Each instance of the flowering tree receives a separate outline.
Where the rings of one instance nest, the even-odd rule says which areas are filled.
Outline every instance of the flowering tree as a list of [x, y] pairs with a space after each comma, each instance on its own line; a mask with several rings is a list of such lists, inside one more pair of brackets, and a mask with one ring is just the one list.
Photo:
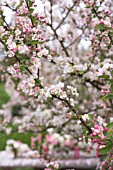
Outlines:
[[[6, 82], [6, 88], [10, 97], [10, 101], [5, 105], [1, 111], [1, 114], [3, 118], [1, 123], [2, 125], [1, 130], [10, 133], [18, 129], [18, 132], [31, 132], [35, 134], [31, 139], [32, 148], [36, 149], [47, 159], [52, 160], [53, 153], [57, 157], [57, 152], [75, 150], [75, 158], [78, 157], [79, 148], [85, 149], [89, 153], [96, 149], [96, 155], [102, 159], [102, 169], [112, 169], [112, 160], [113, 155], [112, 151], [113, 125], [112, 111], [113, 105], [113, 82], [112, 78], [113, 72], [112, 49], [113, 40], [112, 9], [113, 2], [105, 0], [73, 0], [69, 1], [43, 0], [43, 14], [39, 14], [37, 11], [37, 6], [34, 0], [22, 0], [18, 3], [11, 4], [7, 1], [1, 2], [0, 7], [0, 41], [1, 49], [3, 49], [5, 57], [3, 57], [1, 64], [1, 80]], [[13, 22], [8, 24], [4, 15], [4, 6], [10, 9], [13, 15]], [[12, 117], [14, 106], [19, 106], [18, 111], [18, 115]], [[58, 169], [58, 164], [49, 163], [48, 168]], [[9, 127], [9, 123], [13, 122], [14, 128]], [[14, 141], [10, 141], [7, 145], [14, 144]]]

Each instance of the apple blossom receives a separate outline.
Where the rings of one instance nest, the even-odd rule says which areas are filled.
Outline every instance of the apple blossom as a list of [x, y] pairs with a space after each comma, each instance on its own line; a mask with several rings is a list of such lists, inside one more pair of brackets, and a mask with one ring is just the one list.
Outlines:
[[[59, 157], [58, 152], [60, 153], [60, 158], [70, 156], [70, 152], [73, 151], [73, 157], [78, 157], [78, 151], [85, 150], [89, 153], [99, 156], [99, 157], [104, 156], [102, 166], [105, 168], [110, 169], [112, 165], [112, 136], [113, 132], [112, 129], [113, 125], [112, 121], [113, 95], [113, 72], [112, 49], [113, 44], [112, 1], [102, 0], [84, 0], [80, 1], [72, 0], [68, 2], [67, 0], [61, 1], [53, 1], [47, 0], [42, 2], [43, 10], [41, 14], [39, 12], [34, 0], [28, 0], [20, 1], [19, 6], [3, 2], [0, 5], [0, 34], [0, 46], [4, 52], [5, 57], [0, 64], [0, 75], [2, 80], [6, 80], [7, 91], [10, 96], [9, 102], [2, 106], [1, 116], [3, 116], [0, 129], [5, 132], [10, 122], [18, 127], [18, 132], [30, 132], [39, 133], [39, 135], [31, 138], [31, 144], [33, 148], [37, 150], [47, 159], [53, 161], [51, 162], [47, 164], [47, 169], [59, 169], [59, 164], [52, 162]], [[13, 149], [17, 151], [17, 155], [21, 155], [17, 150], [21, 147], [22, 152], [30, 149], [26, 146], [22, 146], [19, 142], [11, 141], [7, 143], [8, 147], [5, 149], [9, 151]], [[9, 8], [13, 13], [14, 21], [10, 24], [8, 24], [4, 15], [3, 5]], [[16, 116], [12, 115], [15, 105], [21, 107]], [[35, 142], [38, 142], [39, 146], [35, 145]], [[65, 153], [68, 151], [69, 155]], [[13, 132], [13, 127], [11, 132]]]

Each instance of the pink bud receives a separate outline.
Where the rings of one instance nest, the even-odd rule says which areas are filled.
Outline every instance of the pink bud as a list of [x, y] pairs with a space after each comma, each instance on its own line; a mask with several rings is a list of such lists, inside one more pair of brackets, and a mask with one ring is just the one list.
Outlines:
[[18, 69], [19, 67], [17, 63], [15, 63], [14, 66], [15, 69]]
[[43, 151], [47, 153], [48, 151], [48, 147], [46, 146], [44, 146], [42, 147]]
[[41, 144], [42, 142], [42, 134], [39, 134], [38, 137], [38, 144]]
[[34, 149], [35, 144], [35, 140], [34, 137], [31, 137], [31, 145]]
[[5, 62], [8, 62], [10, 60], [6, 59], [5, 58]]
[[11, 51], [15, 52], [19, 49], [17, 48], [15, 48]]
[[92, 151], [91, 150], [91, 148], [89, 147], [85, 150], [88, 152]]
[[106, 164], [106, 161], [103, 161], [102, 164], [102, 166], [106, 166], [107, 162]]
[[36, 48], [36, 51], [39, 52], [39, 48]]
[[104, 142], [100, 142], [100, 145], [104, 145]]
[[67, 115], [66, 118], [67, 120], [69, 117], [69, 115]]
[[107, 139], [106, 138], [103, 134], [101, 137], [101, 141], [102, 139], [103, 141]]
[[25, 62], [26, 66], [27, 65], [31, 64], [29, 62]]
[[37, 86], [35, 88], [35, 90], [39, 91], [37, 90], [41, 89]]
[[95, 129], [99, 129], [99, 125], [95, 125], [94, 127]]
[[100, 148], [96, 148], [96, 151], [100, 150], [98, 149]]
[[79, 153], [80, 155], [79, 151], [79, 147], [76, 147], [74, 151], [74, 158], [77, 159], [79, 158]]
[[29, 13], [27, 9], [24, 13], [27, 14]]
[[97, 135], [96, 134], [93, 133], [89, 136], [93, 137]]
[[101, 93], [105, 93], [105, 90], [103, 89], [102, 88]]
[[20, 72], [20, 69], [17, 69], [17, 72]]
[[44, 16], [40, 16], [41, 19], [44, 19]]
[[104, 132], [108, 131], [108, 128], [106, 126], [104, 129]]
[[38, 33], [41, 34], [42, 32], [42, 30], [38, 30]]
[[90, 7], [93, 7], [94, 5], [94, 3], [92, 3], [91, 2]]
[[100, 19], [100, 24], [104, 24], [105, 23], [101, 20]]
[[97, 116], [95, 113], [94, 116], [95, 120]]
[[100, 141], [97, 139], [93, 139], [94, 144], [95, 143]]
[[110, 93], [110, 90], [109, 89], [104, 92], [109, 93]]
[[97, 152], [96, 151], [96, 156], [98, 157], [102, 156]]
[[23, 34], [22, 35], [25, 39], [25, 34]]
[[66, 147], [67, 146], [70, 146], [71, 144], [70, 138], [69, 140], [68, 138], [65, 142]]
[[35, 57], [31, 57], [31, 60], [34, 61], [35, 59]]

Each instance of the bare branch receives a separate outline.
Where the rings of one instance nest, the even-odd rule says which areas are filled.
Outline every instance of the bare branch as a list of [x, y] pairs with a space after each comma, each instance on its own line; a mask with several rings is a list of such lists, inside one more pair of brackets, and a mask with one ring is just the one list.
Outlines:
[[75, 1], [73, 5], [69, 8], [65, 16], [56, 28], [55, 30], [57, 30], [63, 23], [68, 16], [71, 11], [72, 11], [75, 6], [75, 4], [79, 1]]

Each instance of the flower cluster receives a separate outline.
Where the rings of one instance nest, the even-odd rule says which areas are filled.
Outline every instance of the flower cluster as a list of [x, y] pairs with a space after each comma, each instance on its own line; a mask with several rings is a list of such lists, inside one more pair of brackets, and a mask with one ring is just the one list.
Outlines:
[[[75, 151], [75, 158], [77, 158], [81, 148], [89, 153], [96, 147], [96, 156], [104, 156], [106, 162], [103, 162], [103, 166], [108, 169], [112, 162], [112, 156], [113, 124], [112, 120], [113, 96], [113, 63], [112, 58], [113, 52], [113, 39], [112, 8], [113, 2], [106, 0], [90, 0], [78, 1], [74, 0], [68, 1], [44, 0], [43, 3], [38, 1], [43, 7], [41, 15], [37, 10], [40, 5], [36, 5], [37, 1], [33, 0], [21, 0], [18, 5], [11, 2], [0, 2], [0, 46], [3, 51], [4, 56], [0, 62], [0, 76], [2, 81], [6, 80], [6, 90], [9, 94], [10, 98], [7, 104], [0, 106], [0, 120], [1, 124], [0, 129], [4, 131], [8, 134], [13, 132], [13, 127], [10, 128], [10, 124], [16, 125], [19, 132], [31, 132], [40, 133], [38, 139], [33, 137], [31, 139], [31, 143], [32, 149], [36, 149], [42, 153], [45, 158], [54, 160], [51, 156], [57, 157], [57, 153], [61, 150], [65, 152], [60, 152], [65, 157], [67, 151]], [[6, 149], [18, 156], [29, 150], [29, 147], [16, 141], [8, 141]], [[9, 25], [7, 22], [4, 11], [5, 6], [12, 11], [13, 19]], [[47, 165], [47, 169], [57, 169], [59, 168], [58, 164], [54, 162], [51, 162]], [[49, 133], [51, 128], [54, 129], [53, 134]], [[88, 144], [84, 146], [84, 138]], [[39, 146], [34, 144], [38, 141]]]
[[104, 65], [100, 68], [98, 70], [98, 76], [107, 75], [111, 75], [111, 71], [113, 70], [113, 64], [111, 63], [104, 63]]
[[14, 155], [14, 157], [21, 156], [25, 154], [26, 152], [30, 151], [30, 149], [27, 144], [24, 144], [20, 141], [16, 141], [12, 139], [10, 140], [8, 140], [6, 146], [6, 151], [11, 154], [13, 153]]
[[45, 170], [55, 170], [59, 169], [59, 164], [56, 162], [50, 162], [46, 164], [47, 169], [46, 167]]
[[95, 124], [93, 128], [92, 127], [92, 132], [91, 137], [93, 137], [93, 142], [96, 143], [94, 142], [98, 143], [98, 146], [96, 150], [97, 150], [97, 151], [96, 155], [99, 156], [101, 155], [98, 153], [98, 150], [103, 147], [105, 147], [104, 143], [106, 139], [105, 132], [109, 131], [108, 130], [108, 129], [107, 125], [104, 121], [99, 115], [97, 118], [95, 114], [95, 119], [94, 120]]

